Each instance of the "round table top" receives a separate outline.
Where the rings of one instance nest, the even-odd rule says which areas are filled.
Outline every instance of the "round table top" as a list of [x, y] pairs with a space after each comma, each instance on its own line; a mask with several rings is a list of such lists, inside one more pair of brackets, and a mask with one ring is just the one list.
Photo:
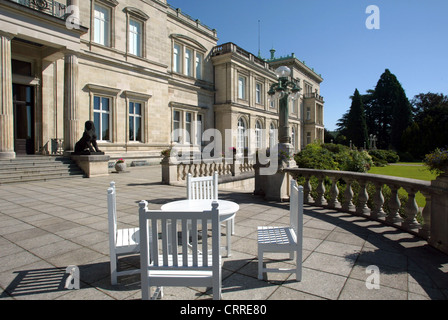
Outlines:
[[213, 201], [218, 201], [218, 208], [221, 222], [230, 219], [239, 209], [239, 205], [234, 202], [226, 200], [194, 200], [184, 199], [186, 200], [181, 200], [170, 202], [161, 206], [161, 210], [165, 211], [169, 211], [171, 210], [176, 211], [180, 210], [187, 211], [198, 211], [211, 210], [212, 206], [211, 205]]

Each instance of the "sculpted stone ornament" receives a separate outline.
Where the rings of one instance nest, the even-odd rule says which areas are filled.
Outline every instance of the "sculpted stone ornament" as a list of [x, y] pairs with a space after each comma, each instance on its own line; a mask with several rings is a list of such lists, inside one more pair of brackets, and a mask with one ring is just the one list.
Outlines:
[[73, 153], [75, 155], [105, 155], [98, 147], [96, 139], [95, 129], [94, 122], [89, 120], [85, 122], [85, 129], [82, 137], [75, 145], [75, 149]]

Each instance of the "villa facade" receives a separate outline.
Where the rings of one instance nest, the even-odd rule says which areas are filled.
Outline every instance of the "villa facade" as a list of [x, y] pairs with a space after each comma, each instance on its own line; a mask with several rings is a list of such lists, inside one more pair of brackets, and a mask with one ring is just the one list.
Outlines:
[[[274, 69], [282, 64], [292, 69], [291, 78], [302, 87], [302, 98], [290, 102], [290, 125], [293, 146], [298, 150], [317, 139], [323, 140], [323, 99], [320, 93], [321, 77], [293, 55], [283, 58], [275, 58], [273, 51], [269, 60], [261, 59], [232, 43], [218, 45], [217, 32], [173, 7], [164, 0], [59, 0], [0, 0], [0, 158], [10, 158], [27, 154], [49, 154], [73, 150], [83, 131], [85, 121], [92, 120], [95, 124], [99, 148], [112, 157], [159, 157], [160, 151], [176, 144], [200, 148], [205, 145], [201, 135], [207, 128], [216, 128], [221, 132], [226, 144], [240, 149], [248, 147], [265, 148], [276, 142], [275, 132], [278, 126], [278, 104], [267, 96], [270, 85], [277, 81]], [[230, 130], [231, 135], [226, 137], [225, 130]]]

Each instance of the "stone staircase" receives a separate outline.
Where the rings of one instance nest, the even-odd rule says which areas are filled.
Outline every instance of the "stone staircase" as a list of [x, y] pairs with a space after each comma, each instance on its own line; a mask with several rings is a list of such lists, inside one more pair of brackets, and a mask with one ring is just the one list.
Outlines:
[[58, 156], [26, 155], [28, 156], [19, 156], [14, 159], [0, 160], [0, 185], [8, 183], [34, 181], [44, 181], [52, 179], [65, 178], [83, 178], [85, 173], [73, 162], [68, 158]]

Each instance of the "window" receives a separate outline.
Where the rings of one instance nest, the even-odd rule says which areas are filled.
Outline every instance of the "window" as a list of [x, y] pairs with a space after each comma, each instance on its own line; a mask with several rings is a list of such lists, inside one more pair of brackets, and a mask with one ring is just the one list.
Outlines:
[[189, 77], [193, 77], [197, 79], [203, 79], [203, 75], [204, 53], [206, 51], [205, 47], [203, 48], [198, 48], [193, 45], [189, 46], [183, 43], [183, 38], [179, 39], [176, 37], [176, 42], [173, 42], [173, 51], [172, 72], [182, 74]]
[[130, 19], [129, 22], [129, 53], [138, 56], [142, 56], [142, 23], [134, 19]]
[[188, 112], [185, 115], [185, 133], [186, 131], [185, 138], [185, 143], [190, 143], [192, 142], [191, 138], [192, 134], [192, 113]]
[[307, 107], [306, 112], [306, 120], [311, 120], [311, 111], [310, 107]]
[[262, 148], [262, 129], [260, 121], [256, 121], [255, 128], [255, 148], [258, 149]]
[[94, 117], [95, 133], [97, 137], [97, 140], [102, 141], [110, 141], [110, 99], [105, 97], [94, 96]]
[[304, 82], [305, 90], [305, 97], [312, 97], [313, 94], [312, 89], [312, 85], [309, 84]]
[[202, 68], [203, 54], [199, 53], [196, 53], [195, 69], [196, 73], [196, 78], [198, 79], [202, 79]]
[[185, 52], [185, 74], [188, 76], [193, 76], [192, 71], [192, 52], [190, 49], [186, 49]]
[[142, 125], [141, 127], [142, 119], [142, 107], [141, 103], [134, 102], [130, 102], [129, 105], [129, 141], [142, 141]]
[[243, 118], [240, 118], [238, 121], [237, 134], [237, 153], [243, 153], [245, 148], [247, 147], [246, 133], [246, 129], [247, 127], [245, 122]]
[[311, 132], [307, 132], [306, 135], [306, 143], [309, 144], [311, 143]]
[[241, 75], [238, 79], [238, 98], [241, 99], [245, 100], [246, 98], [246, 78], [242, 76]]
[[110, 46], [110, 20], [111, 12], [109, 8], [103, 6], [95, 3], [94, 10], [94, 42], [106, 46]]
[[261, 104], [262, 102], [262, 85], [261, 83], [257, 83], [256, 86], [256, 102], [257, 104]]
[[180, 111], [176, 111], [176, 109], [173, 113], [173, 141], [179, 143], [180, 143], [180, 136], [181, 120], [181, 116]]
[[181, 49], [180, 45], [176, 44], [174, 44], [173, 55], [173, 71], [176, 72], [180, 73], [181, 71]]
[[201, 145], [202, 141], [202, 131], [203, 133], [202, 124], [202, 115], [200, 114], [197, 115], [196, 126], [196, 141], [197, 145]]

